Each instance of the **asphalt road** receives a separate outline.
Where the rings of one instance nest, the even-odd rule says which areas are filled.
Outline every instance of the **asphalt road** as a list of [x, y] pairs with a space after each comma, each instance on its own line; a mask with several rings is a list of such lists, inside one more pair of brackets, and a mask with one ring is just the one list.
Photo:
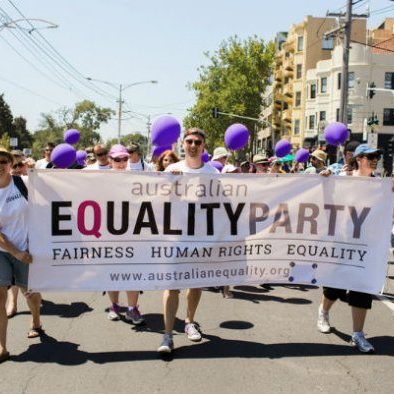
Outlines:
[[[107, 320], [105, 310], [108, 305], [107, 297], [97, 293], [58, 293], [44, 294], [42, 313], [46, 335], [40, 339], [26, 339], [29, 317], [23, 298], [19, 304], [19, 314], [9, 321], [8, 347], [13, 356], [12, 360], [0, 365], [0, 393], [131, 393], [255, 393], [270, 392], [315, 393], [352, 393], [367, 392], [392, 393], [394, 389], [394, 324], [393, 303], [376, 301], [368, 316], [365, 331], [378, 352], [373, 355], [360, 354], [348, 344], [351, 327], [350, 310], [346, 304], [338, 302], [331, 313], [331, 322], [335, 329], [333, 333], [326, 335], [319, 333], [316, 328], [317, 312], [321, 291], [315, 288], [289, 287], [275, 286], [269, 291], [257, 286], [244, 286], [234, 288], [235, 299], [223, 299], [220, 293], [205, 290], [196, 316], [205, 335], [201, 343], [190, 343], [183, 333], [182, 319], [185, 315], [185, 301], [183, 292], [176, 329], [174, 358], [163, 360], [158, 357], [156, 350], [161, 340], [162, 319], [161, 314], [161, 292], [145, 292], [140, 299], [140, 307], [147, 320], [146, 326], [137, 328], [122, 321], [114, 322]], [[387, 284], [387, 290], [394, 289], [394, 277], [392, 272]]]

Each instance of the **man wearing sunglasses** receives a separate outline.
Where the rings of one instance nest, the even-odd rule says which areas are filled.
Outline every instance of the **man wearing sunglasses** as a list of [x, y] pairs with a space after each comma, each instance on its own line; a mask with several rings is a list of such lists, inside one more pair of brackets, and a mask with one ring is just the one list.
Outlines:
[[[211, 174], [220, 173], [214, 167], [202, 161], [202, 156], [205, 146], [205, 132], [197, 128], [192, 128], [185, 131], [183, 139], [183, 148], [185, 152], [185, 159], [181, 161], [171, 164], [164, 171], [176, 174], [189, 173], [202, 173]], [[158, 349], [158, 353], [171, 353], [174, 347], [172, 333], [179, 302], [179, 290], [166, 290], [163, 295], [164, 317], [165, 332], [162, 343]], [[187, 289], [187, 315], [185, 321], [185, 332], [189, 340], [196, 342], [201, 340], [201, 332], [194, 318], [202, 293], [202, 289]]]
[[108, 154], [108, 149], [102, 144], [96, 144], [93, 149], [93, 153], [97, 161], [93, 164], [89, 165], [84, 169], [89, 170], [104, 170], [111, 169], [111, 167]]
[[128, 170], [131, 171], [154, 171], [154, 169], [152, 165], [143, 160], [140, 145], [136, 143], [133, 143], [127, 147], [127, 150], [129, 154]]

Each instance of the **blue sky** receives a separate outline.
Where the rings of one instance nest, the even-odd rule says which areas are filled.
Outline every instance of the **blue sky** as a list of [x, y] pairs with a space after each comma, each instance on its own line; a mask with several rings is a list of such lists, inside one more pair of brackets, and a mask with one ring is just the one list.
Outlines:
[[[267, 40], [272, 39], [277, 31], [287, 30], [291, 24], [299, 22], [307, 15], [324, 16], [327, 10], [343, 10], [346, 0], [298, 0], [267, 1], [249, 0], [184, 1], [82, 0], [11, 0], [26, 17], [45, 19], [60, 25], [57, 29], [47, 29], [39, 31], [55, 49], [82, 75], [113, 82], [126, 84], [148, 80], [159, 80], [158, 85], [148, 84], [134, 86], [124, 92], [124, 97], [127, 102], [126, 109], [142, 114], [142, 119], [131, 118], [123, 122], [122, 134], [138, 131], [144, 132], [146, 128], [144, 116], [170, 112], [181, 119], [194, 101], [193, 93], [188, 90], [187, 84], [197, 79], [199, 66], [205, 62], [204, 52], [217, 49], [221, 41], [235, 34], [242, 38], [257, 35]], [[116, 109], [115, 98], [101, 96], [76, 81], [64, 71], [56, 71], [47, 56], [38, 49], [28, 36], [9, 29], [2, 29], [0, 33], [0, 87], [15, 116], [21, 115], [27, 118], [29, 130], [37, 129], [41, 113], [51, 112], [62, 106], [70, 106], [84, 98], [92, 99], [98, 104]], [[368, 4], [375, 12], [369, 21], [369, 26], [375, 26], [386, 17], [394, 17], [394, 3], [387, 0], [363, 0], [356, 12], [363, 12]], [[0, 0], [0, 13], [6, 12], [13, 20], [21, 17], [8, 0]], [[117, 133], [117, 124], [115, 119], [101, 129], [103, 138], [115, 137]], [[40, 73], [13, 51], [10, 45], [40, 69]], [[117, 91], [106, 85], [96, 84], [96, 88], [101, 88], [117, 97]], [[64, 61], [57, 60], [71, 74], [76, 75]], [[40, 40], [36, 32], [32, 32], [31, 39]], [[375, 11], [390, 6], [379, 14]], [[126, 113], [124, 117], [131, 117], [132, 113]], [[35, 57], [25, 46], [34, 53]]]

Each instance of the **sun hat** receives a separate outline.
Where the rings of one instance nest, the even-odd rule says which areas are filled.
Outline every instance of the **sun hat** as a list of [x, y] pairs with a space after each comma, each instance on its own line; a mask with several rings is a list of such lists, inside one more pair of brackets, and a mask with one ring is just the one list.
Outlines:
[[260, 154], [256, 154], [253, 158], [253, 162], [254, 164], [258, 164], [269, 163], [269, 159], [264, 155]]
[[323, 162], [325, 162], [327, 158], [327, 154], [323, 151], [318, 149], [314, 151], [309, 155]]
[[213, 154], [212, 160], [217, 160], [224, 157], [228, 157], [232, 155], [227, 151], [227, 149], [223, 147], [218, 147], [214, 149]]
[[125, 146], [124, 146], [120, 144], [116, 144], [112, 146], [110, 150], [109, 155], [111, 158], [128, 157], [129, 155], [128, 151]]

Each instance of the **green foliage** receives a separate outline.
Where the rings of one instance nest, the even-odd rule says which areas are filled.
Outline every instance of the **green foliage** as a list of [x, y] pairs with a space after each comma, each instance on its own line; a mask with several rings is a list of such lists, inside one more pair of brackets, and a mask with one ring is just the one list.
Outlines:
[[97, 131], [100, 127], [102, 123], [107, 123], [115, 112], [109, 108], [104, 108], [97, 106], [94, 102], [87, 100], [78, 103], [72, 108], [63, 108], [57, 111], [55, 115], [51, 114], [41, 114], [42, 118], [39, 130], [34, 133], [33, 153], [34, 157], [40, 157], [42, 150], [48, 142], [52, 142], [58, 144], [63, 142], [63, 135], [64, 131], [73, 128], [78, 129], [81, 134], [80, 142], [76, 145], [76, 149], [83, 149], [101, 142], [101, 136]]
[[[146, 155], [148, 141], [147, 137], [139, 133], [131, 133], [121, 137], [121, 144], [127, 147], [127, 146], [132, 144], [133, 143], [138, 143], [140, 146], [144, 156]], [[113, 145], [118, 143], [117, 137], [113, 139], [107, 141], [107, 143], [108, 148], [109, 148]]]
[[253, 146], [255, 122], [246, 120], [239, 120], [225, 116], [220, 116], [216, 119], [212, 117], [212, 108], [217, 107], [223, 112], [256, 118], [260, 116], [261, 96], [267, 84], [272, 68], [274, 52], [274, 46], [271, 42], [266, 44], [263, 40], [255, 36], [242, 41], [236, 36], [223, 42], [213, 54], [205, 53], [210, 63], [199, 68], [200, 75], [198, 80], [191, 84], [190, 88], [195, 92], [197, 100], [194, 106], [189, 109], [189, 113], [184, 120], [184, 127], [199, 127], [207, 131], [207, 144], [210, 151], [217, 146], [223, 146], [223, 139], [226, 128], [233, 123], [240, 122], [246, 125], [251, 133], [250, 147]]
[[3, 133], [0, 138], [0, 147], [4, 148], [8, 150], [10, 150], [10, 138], [8, 134], [9, 133]]

